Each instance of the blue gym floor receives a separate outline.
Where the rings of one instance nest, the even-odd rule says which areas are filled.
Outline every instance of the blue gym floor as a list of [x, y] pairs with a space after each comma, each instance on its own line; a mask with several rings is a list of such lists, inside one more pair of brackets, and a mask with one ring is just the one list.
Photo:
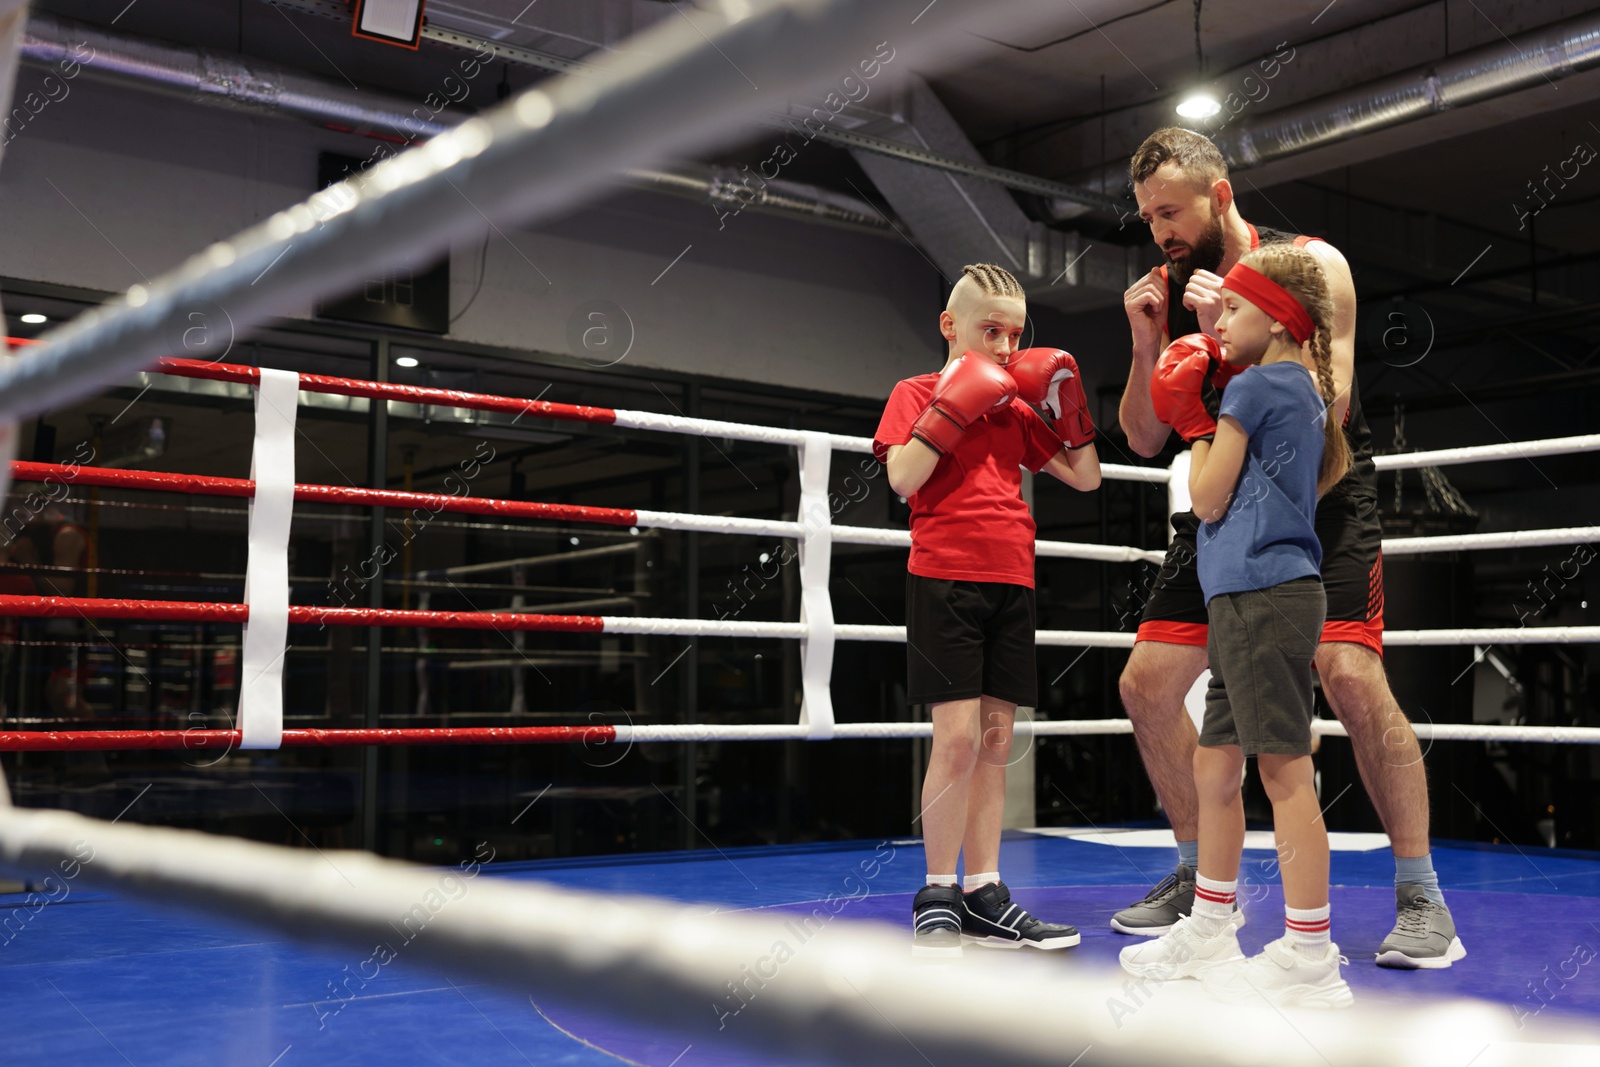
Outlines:
[[[610, 1019], [423, 971], [401, 957], [378, 969], [350, 952], [316, 951], [248, 927], [133, 902], [68, 884], [66, 897], [35, 910], [17, 910], [23, 895], [1, 896], [0, 967], [9, 1020], [0, 1059], [7, 1063], [254, 1065], [408, 1064], [728, 1065], [757, 1062], [735, 1045], [640, 1033]], [[1393, 924], [1392, 860], [1387, 849], [1333, 852], [1333, 934], [1350, 962], [1345, 974], [1359, 999], [1401, 994], [1470, 996], [1503, 1004], [1512, 1016], [1600, 1015], [1600, 854], [1436, 843], [1434, 858], [1469, 955], [1449, 970], [1400, 972], [1375, 967], [1375, 948]], [[652, 894], [732, 911], [771, 908], [806, 912], [833, 893], [836, 915], [824, 932], [833, 937], [849, 923], [879, 920], [905, 926], [911, 897], [924, 878], [919, 840], [612, 857], [487, 866], [485, 876], [543, 880], [570, 888]], [[1171, 869], [1170, 848], [1131, 847], [1030, 833], [1011, 833], [1002, 848], [1002, 873], [1018, 902], [1042, 917], [1077, 924], [1084, 936], [1079, 948], [1049, 955], [1063, 967], [1110, 962], [1131, 939], [1112, 933], [1108, 919]], [[1282, 906], [1269, 850], [1245, 855], [1241, 899], [1250, 901], [1241, 940], [1248, 954], [1282, 933]], [[1122, 991], [1108, 983], [1108, 1002]]]

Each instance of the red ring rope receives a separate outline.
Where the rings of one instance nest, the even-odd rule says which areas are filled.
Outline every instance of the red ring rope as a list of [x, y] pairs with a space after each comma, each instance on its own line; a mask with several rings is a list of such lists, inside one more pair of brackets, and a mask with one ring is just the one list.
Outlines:
[[[539, 743], [548, 744], [611, 742], [616, 739], [615, 727], [607, 725], [584, 726], [357, 729], [285, 729], [282, 734], [281, 747], [339, 747], [364, 745], [491, 744]], [[197, 751], [227, 750], [238, 747], [243, 732], [235, 730], [186, 729], [180, 730], [21, 731], [0, 732], [0, 751], [125, 750], [178, 749]]]
[[[488, 516], [534, 518], [550, 521], [573, 521], [622, 526], [638, 525], [637, 512], [631, 509], [608, 508], [352, 487], [298, 484], [294, 488], [295, 501], [380, 506], [397, 508], [420, 507], [434, 513], [441, 511]], [[12, 468], [15, 481], [42, 482], [52, 478], [67, 484], [160, 491], [247, 499], [255, 494], [255, 483], [249, 479], [87, 467], [14, 460]]]
[[[287, 610], [290, 624], [321, 624], [347, 626], [411, 626], [452, 629], [566, 632], [602, 632], [605, 622], [600, 616], [555, 615], [503, 612], [459, 612], [293, 605]], [[243, 623], [249, 619], [249, 607], [245, 604], [6, 595], [0, 595], [0, 616], [47, 617], [73, 617], [159, 621], [184, 621]]]
[[[421, 404], [472, 409], [586, 422], [612, 424], [617, 415], [613, 409], [565, 404], [451, 390], [299, 373], [299, 388], [304, 391], [409, 402]], [[259, 383], [259, 368], [176, 358], [161, 358], [155, 366], [157, 371], [178, 376], [251, 384]]]

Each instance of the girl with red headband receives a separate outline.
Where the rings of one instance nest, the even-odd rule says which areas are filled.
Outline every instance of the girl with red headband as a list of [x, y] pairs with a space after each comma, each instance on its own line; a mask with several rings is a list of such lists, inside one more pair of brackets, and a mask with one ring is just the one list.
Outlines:
[[[1331, 298], [1318, 258], [1291, 244], [1274, 244], [1248, 252], [1224, 278], [1224, 310], [1216, 326], [1219, 340], [1197, 333], [1169, 344], [1154, 372], [1152, 392], [1162, 419], [1193, 443], [1189, 487], [1195, 513], [1203, 522], [1198, 538], [1198, 570], [1207, 603], [1210, 682], [1194, 768], [1200, 807], [1200, 861], [1192, 913], [1160, 938], [1124, 949], [1122, 965], [1135, 975], [1155, 979], [1195, 977], [1224, 1000], [1266, 998], [1276, 1004], [1336, 1008], [1353, 1002], [1330, 931], [1328, 840], [1313, 782], [1311, 669], [1326, 611], [1314, 517], [1317, 500], [1343, 476], [1351, 463], [1344, 435], [1327, 413], [1335, 400], [1330, 349]], [[1234, 913], [1245, 826], [1240, 783], [1248, 756], [1255, 756], [1273, 811], [1286, 908], [1286, 934], [1247, 961], [1239, 948]]]

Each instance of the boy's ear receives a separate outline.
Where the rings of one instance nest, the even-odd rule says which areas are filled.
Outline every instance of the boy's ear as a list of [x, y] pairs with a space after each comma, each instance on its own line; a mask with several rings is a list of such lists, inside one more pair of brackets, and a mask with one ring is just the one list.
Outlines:
[[956, 336], [956, 328], [953, 316], [948, 310], [940, 313], [939, 321], [940, 333], [947, 340], [953, 341]]

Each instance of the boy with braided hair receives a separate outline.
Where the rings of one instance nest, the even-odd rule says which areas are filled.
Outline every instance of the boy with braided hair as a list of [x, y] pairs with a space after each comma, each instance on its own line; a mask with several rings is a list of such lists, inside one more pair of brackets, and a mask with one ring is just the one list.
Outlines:
[[[927, 884], [914, 898], [914, 954], [959, 957], [963, 940], [1010, 947], [1063, 948], [1079, 944], [1076, 928], [1041, 922], [1013, 903], [998, 871], [1006, 773], [1016, 707], [1036, 705], [1034, 562], [1035, 524], [1021, 495], [1020, 468], [1047, 473], [1081, 491], [1096, 489], [1100, 479], [1093, 424], [1074, 358], [1063, 350], [1017, 349], [1026, 319], [1025, 293], [1012, 274], [990, 263], [965, 267], [938, 322], [948, 348], [945, 369], [897, 383], [874, 438], [874, 454], [887, 468], [891, 488], [910, 503], [912, 544], [907, 575], [907, 669], [909, 702], [931, 705], [933, 744], [923, 789], [921, 817], [927, 863]], [[1053, 417], [1049, 424], [1027, 404], [1043, 405]], [[955, 870], [964, 854], [966, 877], [958, 887]]]

